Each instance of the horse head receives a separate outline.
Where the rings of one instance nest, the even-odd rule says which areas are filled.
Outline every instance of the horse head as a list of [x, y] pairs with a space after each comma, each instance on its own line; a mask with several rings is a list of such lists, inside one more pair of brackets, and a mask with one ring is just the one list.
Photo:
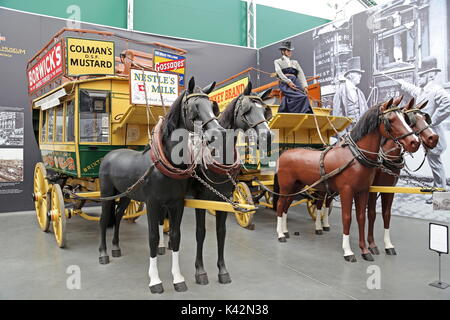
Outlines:
[[431, 117], [426, 113], [421, 110], [427, 105], [428, 101], [424, 101], [416, 105], [413, 97], [409, 103], [404, 109], [405, 119], [408, 124], [414, 131], [417, 136], [419, 136], [422, 142], [426, 148], [433, 149], [437, 144], [439, 140], [439, 136], [436, 134], [432, 128], [432, 124]]
[[[394, 99], [391, 98], [388, 102], [383, 103], [379, 106], [380, 118], [380, 131], [382, 135], [386, 138], [391, 139], [395, 142], [401, 144], [407, 152], [416, 152], [420, 146], [420, 142], [416, 136], [415, 137], [414, 132], [409, 126], [406, 122], [401, 110], [398, 106], [394, 104]], [[400, 102], [396, 99], [395, 103]]]
[[200, 124], [204, 137], [208, 143], [212, 142], [216, 136], [220, 136], [224, 137], [225, 131], [223, 127], [219, 124], [217, 117], [219, 114], [219, 109], [217, 103], [209, 100], [208, 94], [215, 88], [215, 82], [202, 89], [196, 86], [195, 83], [194, 77], [192, 77], [189, 82], [188, 87], [184, 94], [182, 102], [182, 109], [181, 116], [183, 119], [185, 127], [189, 131], [194, 132], [196, 123]]
[[272, 111], [270, 107], [263, 102], [269, 97], [272, 88], [258, 94], [252, 92], [252, 84], [250, 81], [247, 86], [237, 100], [234, 108], [233, 117], [234, 128], [243, 130], [245, 133], [249, 130], [255, 130], [258, 137], [258, 146], [269, 146], [274, 139], [274, 135], [268, 126], [268, 122], [272, 117]]

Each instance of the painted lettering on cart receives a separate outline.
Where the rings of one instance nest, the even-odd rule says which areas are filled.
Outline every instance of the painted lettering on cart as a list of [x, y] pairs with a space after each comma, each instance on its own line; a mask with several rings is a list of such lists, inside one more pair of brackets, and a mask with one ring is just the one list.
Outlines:
[[98, 166], [101, 162], [101, 161], [103, 158], [99, 159], [98, 159], [85, 167], [82, 169], [85, 173], [93, 169]]
[[28, 89], [30, 93], [40, 88], [46, 84], [59, 75], [63, 73], [62, 62], [62, 50], [61, 43], [57, 43], [53, 48], [49, 50], [45, 56], [40, 59], [37, 63], [28, 70]]

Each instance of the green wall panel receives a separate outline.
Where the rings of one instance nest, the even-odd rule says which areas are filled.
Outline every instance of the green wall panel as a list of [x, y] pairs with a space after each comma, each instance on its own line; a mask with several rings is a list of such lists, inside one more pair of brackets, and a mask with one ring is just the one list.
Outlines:
[[230, 44], [246, 46], [246, 3], [240, 0], [155, 0], [151, 1], [145, 0], [134, 0], [134, 29], [141, 31], [165, 35]]
[[257, 47], [260, 48], [272, 43], [311, 29], [329, 22], [330, 20], [320, 18], [301, 14], [284, 10], [261, 5], [257, 5]]
[[127, 0], [44, 0], [0, 0], [0, 5], [8, 8], [63, 18], [68, 18], [72, 14], [67, 12], [67, 8], [72, 5], [76, 5], [80, 7], [81, 21], [117, 27], [123, 28], [127, 28]]

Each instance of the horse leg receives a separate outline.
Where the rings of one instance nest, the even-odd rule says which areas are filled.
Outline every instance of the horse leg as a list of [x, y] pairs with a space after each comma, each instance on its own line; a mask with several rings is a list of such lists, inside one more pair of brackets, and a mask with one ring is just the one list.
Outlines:
[[326, 196], [325, 203], [325, 207], [324, 214], [322, 220], [323, 231], [327, 231], [327, 232], [331, 230], [329, 223], [329, 216], [331, 208], [331, 203], [333, 199], [332, 197], [328, 196]]
[[355, 195], [354, 199], [355, 201], [356, 214], [357, 218], [359, 233], [359, 246], [361, 250], [363, 259], [367, 261], [374, 261], [372, 256], [366, 245], [365, 232], [365, 226], [366, 212], [368, 197], [369, 193], [364, 191]]
[[222, 211], [216, 211], [216, 232], [218, 248], [218, 256], [217, 265], [219, 269], [218, 280], [219, 278], [219, 283], [224, 284], [231, 283], [231, 278], [226, 268], [224, 258], [224, 252], [226, 233], [226, 220], [229, 213]]
[[[115, 204], [114, 200], [108, 201], [102, 201], [102, 210], [99, 222], [100, 230], [100, 237], [101, 239], [99, 249], [99, 264], [109, 264], [109, 257], [107, 253], [106, 239], [106, 235], [107, 229], [110, 225], [114, 218], [114, 214]], [[115, 188], [113, 187], [112, 183], [102, 183], [101, 188], [101, 194], [103, 197], [112, 196], [116, 194]]]
[[277, 230], [278, 238], [279, 242], [286, 242], [286, 238], [289, 238], [289, 233], [287, 227], [287, 212], [289, 207], [293, 200], [293, 197], [279, 197], [278, 201], [277, 210]]
[[157, 249], [159, 241], [158, 223], [159, 221], [158, 216], [163, 207], [156, 203], [156, 199], [151, 199], [155, 201], [146, 200], [148, 226], [149, 234], [150, 260], [150, 264], [148, 273], [150, 278], [149, 286], [151, 293], [158, 293], [160, 294], [164, 292], [162, 282], [159, 277], [159, 274], [157, 264]]
[[205, 222], [205, 209], [195, 209], [196, 219], [196, 234], [197, 250], [195, 264], [196, 271], [195, 275], [196, 283], [202, 285], [206, 285], [209, 283], [207, 273], [204, 269], [203, 258], [203, 246], [205, 238], [206, 233]]
[[174, 287], [177, 292], [182, 292], [187, 291], [187, 287], [185, 282], [185, 278], [181, 275], [179, 263], [179, 248], [181, 236], [180, 227], [182, 219], [184, 207], [184, 198], [178, 203], [174, 204], [169, 210], [169, 218], [171, 223], [170, 236], [170, 240], [172, 252], [172, 269], [173, 281]]
[[131, 199], [127, 197], [122, 197], [124, 198], [121, 198], [116, 210], [115, 215], [115, 221], [114, 236], [112, 242], [112, 256], [115, 257], [120, 257], [121, 255], [121, 250], [119, 244], [119, 229], [121, 221], [122, 218], [126, 209], [130, 203]]
[[[367, 238], [369, 245], [369, 250], [372, 254], [377, 255], [379, 255], [379, 251], [376, 244], [375, 245], [374, 232], [374, 226], [376, 218], [376, 211], [377, 193], [369, 193], [368, 204], [367, 209], [368, 223], [369, 221], [368, 230], [368, 238]], [[381, 194], [382, 196], [386, 194]]]
[[350, 231], [352, 207], [353, 193], [349, 186], [348, 187], [340, 191], [340, 196], [342, 216], [343, 230], [343, 238], [342, 247], [344, 251], [344, 259], [349, 262], [357, 262], [356, 258], [350, 247], [349, 232]]
[[317, 203], [317, 207], [315, 225], [315, 234], [317, 235], [321, 235], [323, 234], [322, 225], [322, 214], [323, 214], [325, 210], [325, 206], [324, 205], [325, 199], [322, 201], [318, 201]]
[[384, 235], [385, 251], [387, 255], [396, 255], [396, 252], [394, 246], [391, 242], [390, 238], [390, 234], [389, 230], [390, 226], [391, 210], [395, 194], [383, 194], [382, 201], [382, 210], [384, 225]]
[[163, 255], [165, 254], [165, 250], [164, 233], [164, 218], [161, 218], [159, 222], [159, 228], [158, 226], [159, 232], [159, 238], [158, 251], [158, 255]]

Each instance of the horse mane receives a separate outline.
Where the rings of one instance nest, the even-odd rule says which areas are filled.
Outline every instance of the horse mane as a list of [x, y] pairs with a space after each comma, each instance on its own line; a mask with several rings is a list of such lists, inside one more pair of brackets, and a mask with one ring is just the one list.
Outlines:
[[380, 122], [380, 113], [381, 115], [380, 109], [381, 103], [372, 107], [366, 111], [356, 124], [354, 128], [351, 130], [350, 134], [353, 141], [357, 142], [365, 136], [369, 134], [375, 130], [379, 126]]
[[221, 126], [226, 129], [229, 129], [234, 127], [234, 114], [236, 105], [238, 100], [242, 95], [243, 94], [241, 94], [230, 102], [225, 109], [220, 115], [218, 119]]

